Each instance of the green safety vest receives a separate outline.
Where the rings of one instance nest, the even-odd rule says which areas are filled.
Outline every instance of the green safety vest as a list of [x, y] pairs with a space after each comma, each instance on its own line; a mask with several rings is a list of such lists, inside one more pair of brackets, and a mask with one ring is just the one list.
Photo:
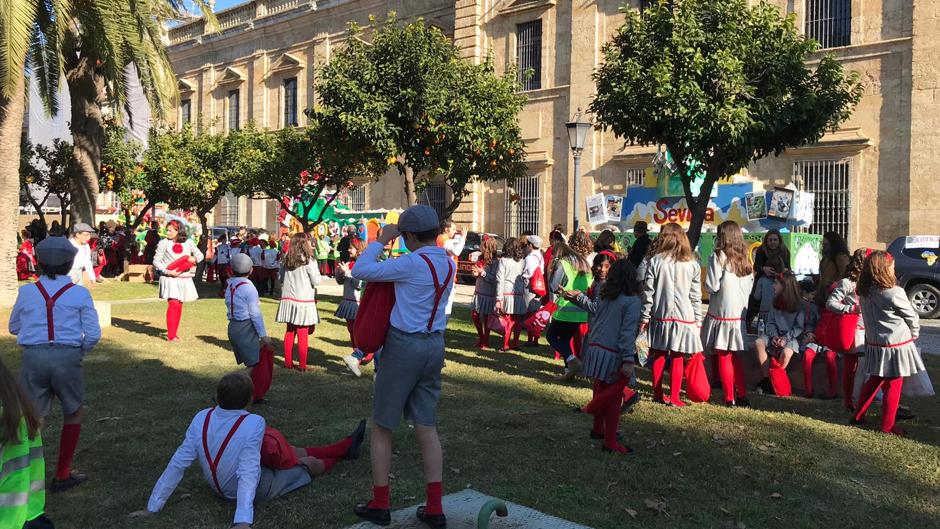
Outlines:
[[322, 239], [318, 239], [316, 245], [316, 259], [320, 261], [327, 260], [330, 250], [330, 246], [326, 241]]
[[43, 514], [45, 501], [45, 468], [41, 435], [37, 434], [34, 439], [29, 439], [26, 421], [22, 418], [18, 431], [21, 442], [15, 445], [3, 445], [0, 449], [0, 528], [21, 528], [26, 522], [34, 519]]
[[[588, 313], [583, 309], [560, 296], [556, 298], [557, 309], [552, 318], [557, 321], [576, 323], [586, 323], [588, 320]], [[590, 274], [578, 273], [572, 265], [566, 260], [560, 259], [559, 262], [563, 268], [568, 281], [563, 287], [566, 291], [575, 290], [583, 292], [587, 291], [593, 278]]]

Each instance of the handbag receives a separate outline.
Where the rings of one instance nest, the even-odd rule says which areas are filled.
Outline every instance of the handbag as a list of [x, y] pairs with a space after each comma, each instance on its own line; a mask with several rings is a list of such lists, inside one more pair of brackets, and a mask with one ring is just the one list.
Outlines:
[[261, 464], [266, 467], [277, 470], [291, 468], [297, 465], [298, 461], [295, 453], [292, 447], [281, 432], [274, 428], [266, 425], [261, 446]]
[[787, 373], [776, 358], [770, 357], [770, 367], [768, 373], [768, 377], [774, 393], [774, 395], [781, 397], [788, 397], [792, 395], [792, 387]]
[[550, 322], [553, 314], [557, 309], [557, 304], [554, 302], [549, 302], [544, 305], [538, 310], [526, 319], [523, 324], [526, 330], [534, 337], [540, 336]]
[[531, 278], [529, 287], [531, 292], [537, 296], [541, 297], [547, 295], [547, 289], [544, 278], [544, 275], [540, 267], [535, 269]]
[[511, 329], [511, 316], [507, 314], [498, 314], [494, 312], [488, 315], [487, 320], [487, 327], [492, 331], [504, 337], [508, 329]]
[[685, 375], [687, 384], [686, 389], [686, 396], [693, 402], [704, 402], [708, 401], [711, 395], [711, 388], [706, 371], [704, 363], [704, 355], [699, 352], [692, 355], [685, 369]]
[[384, 345], [390, 325], [390, 315], [395, 303], [395, 297], [394, 282], [368, 282], [363, 292], [354, 325], [353, 332], [357, 348], [367, 354], [374, 354]]

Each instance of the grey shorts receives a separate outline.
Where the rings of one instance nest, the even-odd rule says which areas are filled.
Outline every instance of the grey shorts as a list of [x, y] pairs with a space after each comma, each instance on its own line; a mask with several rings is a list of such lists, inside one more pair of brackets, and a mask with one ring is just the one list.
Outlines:
[[305, 486], [312, 482], [312, 478], [304, 466], [298, 465], [288, 469], [272, 469], [262, 465], [261, 469], [261, 473], [256, 490], [255, 501], [264, 501], [274, 499], [280, 497]]
[[387, 334], [385, 345], [376, 362], [372, 418], [375, 424], [391, 430], [397, 429], [402, 416], [420, 426], [436, 426], [437, 412], [441, 389], [441, 372], [444, 362], [444, 338], [442, 333], [405, 333], [392, 327]]
[[84, 354], [80, 347], [50, 344], [29, 346], [24, 349], [20, 379], [24, 388], [33, 401], [41, 417], [46, 417], [51, 410], [53, 396], [60, 400], [64, 415], [72, 415], [80, 409], [84, 400], [84, 379], [82, 365]]
[[232, 346], [236, 361], [248, 367], [252, 367], [259, 362], [260, 350], [260, 338], [251, 320], [237, 321], [231, 320], [228, 325], [228, 337]]

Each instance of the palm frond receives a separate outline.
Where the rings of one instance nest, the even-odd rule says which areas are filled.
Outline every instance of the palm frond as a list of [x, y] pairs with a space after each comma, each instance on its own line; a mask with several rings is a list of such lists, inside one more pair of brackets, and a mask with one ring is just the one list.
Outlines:
[[38, 6], [38, 0], [5, 0], [0, 3], [0, 95], [5, 96], [11, 92], [15, 85], [17, 80], [22, 78], [35, 26], [34, 19]]
[[63, 68], [62, 44], [64, 37], [64, 27], [68, 22], [69, 2], [56, 2], [41, 2], [38, 6], [35, 22], [35, 31], [31, 42], [27, 68], [31, 76], [37, 80], [40, 98], [47, 113], [54, 116], [58, 111], [58, 91]]

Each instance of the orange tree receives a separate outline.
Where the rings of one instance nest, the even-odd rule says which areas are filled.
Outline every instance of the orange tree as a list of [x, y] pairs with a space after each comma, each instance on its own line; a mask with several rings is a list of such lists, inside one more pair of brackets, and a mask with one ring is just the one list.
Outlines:
[[38, 218], [48, 227], [44, 211], [50, 197], [57, 197], [60, 208], [60, 222], [63, 228], [67, 227], [71, 183], [68, 172], [73, 150], [72, 144], [56, 137], [51, 145], [34, 145], [24, 138], [21, 144], [20, 169], [20, 196], [36, 210]]
[[[627, 11], [625, 22], [605, 48], [605, 60], [594, 76], [597, 86], [591, 108], [600, 127], [611, 130], [629, 143], [666, 145], [681, 176], [687, 204], [692, 213], [688, 236], [696, 244], [704, 222], [710, 193], [718, 179], [735, 173], [764, 156], [816, 141], [846, 120], [862, 94], [857, 73], [846, 74], [834, 57], [824, 54], [812, 68], [807, 61], [817, 58], [818, 42], [804, 38], [795, 26], [793, 15], [782, 18], [777, 7], [761, 2], [750, 7], [745, 0], [660, 0], [642, 12]], [[701, 164], [704, 178], [698, 197], [692, 194], [693, 163]]]

